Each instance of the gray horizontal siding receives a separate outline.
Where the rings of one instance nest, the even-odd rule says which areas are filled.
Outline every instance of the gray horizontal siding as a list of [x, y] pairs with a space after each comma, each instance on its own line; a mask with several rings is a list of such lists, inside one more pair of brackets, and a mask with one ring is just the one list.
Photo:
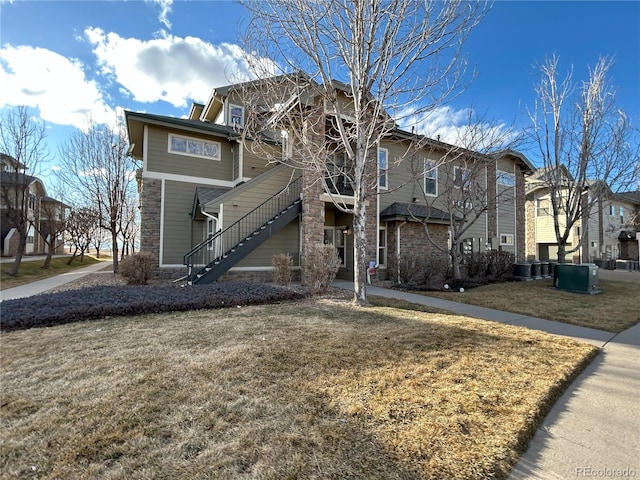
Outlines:
[[299, 265], [299, 230], [298, 221], [294, 221], [275, 234], [263, 244], [236, 265], [235, 267], [270, 267], [272, 264], [272, 256], [276, 254], [287, 253], [293, 257], [294, 261], [294, 265]]
[[[186, 135], [182, 131], [172, 130], [149, 126], [148, 133], [147, 158], [147, 171], [160, 173], [198, 177], [228, 181], [232, 181], [233, 169], [233, 149], [239, 149], [239, 144], [227, 141], [223, 138], [208, 136], [200, 136], [192, 134]], [[221, 161], [176, 154], [168, 152], [168, 143], [169, 133], [212, 141], [221, 143]]]
[[[197, 225], [192, 225], [190, 214], [194, 200], [195, 190], [198, 185], [186, 182], [165, 181], [163, 217], [164, 221], [163, 230], [163, 245], [162, 264], [182, 264], [184, 255], [196, 244], [203, 240], [198, 233]], [[198, 238], [193, 237], [198, 234]]]

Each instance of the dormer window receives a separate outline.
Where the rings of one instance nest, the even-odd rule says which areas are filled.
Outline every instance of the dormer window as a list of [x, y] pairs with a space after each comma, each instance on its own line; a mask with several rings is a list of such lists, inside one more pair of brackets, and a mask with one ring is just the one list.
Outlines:
[[242, 127], [244, 124], [244, 111], [243, 107], [238, 105], [230, 104], [229, 107], [229, 125], [235, 127]]

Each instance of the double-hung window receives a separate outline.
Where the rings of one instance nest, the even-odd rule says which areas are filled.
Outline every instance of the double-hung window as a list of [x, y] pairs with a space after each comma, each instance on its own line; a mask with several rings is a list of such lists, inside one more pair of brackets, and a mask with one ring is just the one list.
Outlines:
[[379, 231], [378, 254], [378, 266], [386, 266], [387, 260], [387, 232], [385, 227], [380, 227]]
[[382, 191], [388, 189], [388, 150], [383, 148], [378, 148], [378, 169], [379, 187]]
[[470, 174], [469, 170], [461, 167], [454, 167], [454, 185], [456, 188], [460, 188], [467, 191], [470, 187]]
[[424, 191], [426, 195], [433, 196], [437, 196], [437, 182], [438, 178], [437, 165], [435, 161], [425, 159], [424, 164]]
[[229, 125], [235, 127], [242, 127], [244, 122], [243, 123], [244, 117], [244, 111], [243, 107], [238, 105], [230, 104], [229, 107]]

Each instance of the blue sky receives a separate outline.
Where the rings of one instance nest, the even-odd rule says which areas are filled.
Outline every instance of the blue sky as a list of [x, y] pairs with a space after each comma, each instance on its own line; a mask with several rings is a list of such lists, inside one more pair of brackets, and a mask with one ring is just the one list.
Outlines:
[[[84, 123], [89, 113], [97, 121], [111, 123], [123, 109], [167, 115], [186, 116], [192, 101], [205, 102], [213, 87], [228, 84], [226, 72], [242, 73], [246, 69], [241, 59], [238, 35], [246, 21], [246, 14], [239, 4], [225, 1], [173, 1], [169, 0], [105, 1], [66, 1], [0, 0], [0, 114], [18, 105], [31, 106], [33, 115], [46, 123], [51, 159], [40, 174], [46, 180], [56, 161], [58, 145]], [[469, 88], [434, 116], [435, 127], [446, 137], [446, 129], [455, 127], [470, 106], [491, 121], [526, 126], [526, 107], [533, 107], [537, 65], [553, 54], [559, 55], [562, 68], [574, 67], [574, 81], [587, 79], [588, 69], [603, 55], [615, 56], [615, 63], [611, 71], [612, 82], [618, 89], [618, 104], [631, 117], [633, 125], [640, 126], [640, 1], [496, 1], [482, 24], [473, 31], [465, 49], [466, 57], [479, 74]]]

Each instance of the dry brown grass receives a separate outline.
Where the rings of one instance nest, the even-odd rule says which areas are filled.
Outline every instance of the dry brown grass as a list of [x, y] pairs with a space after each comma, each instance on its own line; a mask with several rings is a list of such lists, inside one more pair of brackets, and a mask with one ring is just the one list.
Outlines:
[[321, 299], [289, 304], [121, 318], [2, 334], [0, 476], [7, 478], [77, 479], [81, 478], [290, 479], [445, 479], [504, 478], [541, 418], [567, 384], [596, 352], [595, 348], [572, 340], [520, 328], [462, 317], [382, 307], [358, 308], [338, 299]]
[[463, 293], [453, 292], [425, 292], [424, 295], [505, 311], [617, 333], [627, 329], [640, 321], [640, 310], [638, 306], [638, 297], [640, 293], [640, 285], [636, 282], [628, 282], [599, 280], [601, 294], [592, 295], [568, 292], [553, 288], [552, 279], [527, 282], [515, 282], [494, 284], [468, 290]]

